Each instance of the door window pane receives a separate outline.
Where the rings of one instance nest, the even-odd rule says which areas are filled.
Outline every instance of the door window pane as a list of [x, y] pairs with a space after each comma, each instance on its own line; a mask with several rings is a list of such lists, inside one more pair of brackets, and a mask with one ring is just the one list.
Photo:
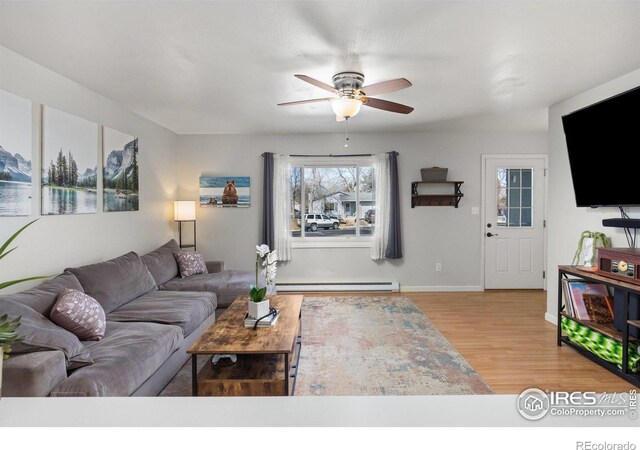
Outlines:
[[511, 227], [516, 227], [520, 226], [520, 208], [509, 208], [508, 213], [508, 226]]
[[497, 168], [496, 173], [496, 188], [497, 212], [496, 223], [498, 227], [527, 227], [532, 226], [532, 187], [533, 170], [530, 168]]
[[531, 207], [532, 205], [532, 190], [523, 188], [522, 191], [522, 197], [521, 206], [524, 207]]
[[521, 169], [507, 169], [508, 173], [508, 183], [509, 187], [520, 187], [521, 183]]
[[508, 192], [508, 206], [511, 207], [516, 207], [520, 206], [521, 194], [521, 189], [509, 189]]
[[521, 221], [521, 226], [531, 226], [532, 224], [532, 216], [531, 218], [532, 209], [530, 208], [522, 208]]

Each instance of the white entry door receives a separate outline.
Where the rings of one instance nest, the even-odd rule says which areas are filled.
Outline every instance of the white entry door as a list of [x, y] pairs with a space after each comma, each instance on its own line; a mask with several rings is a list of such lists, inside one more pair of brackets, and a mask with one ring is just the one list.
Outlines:
[[484, 203], [485, 289], [538, 289], [544, 287], [544, 208], [545, 172], [546, 158], [542, 155], [538, 157], [498, 157], [488, 156], [484, 158], [485, 184]]

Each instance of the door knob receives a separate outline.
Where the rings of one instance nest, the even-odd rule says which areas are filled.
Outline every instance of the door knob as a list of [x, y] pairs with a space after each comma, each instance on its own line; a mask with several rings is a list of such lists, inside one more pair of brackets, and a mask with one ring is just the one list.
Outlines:
[[494, 234], [490, 232], [487, 232], [486, 235], [488, 237], [498, 236], [498, 234]]

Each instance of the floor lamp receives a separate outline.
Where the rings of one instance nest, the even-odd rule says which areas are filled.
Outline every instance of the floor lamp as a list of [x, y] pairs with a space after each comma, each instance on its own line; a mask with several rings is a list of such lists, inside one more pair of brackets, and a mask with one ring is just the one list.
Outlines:
[[[174, 201], [174, 221], [178, 222], [179, 236], [179, 245], [181, 249], [188, 248], [193, 248], [194, 252], [196, 249], [196, 201]], [[183, 222], [193, 222], [193, 244], [183, 244], [182, 237], [182, 226]]]

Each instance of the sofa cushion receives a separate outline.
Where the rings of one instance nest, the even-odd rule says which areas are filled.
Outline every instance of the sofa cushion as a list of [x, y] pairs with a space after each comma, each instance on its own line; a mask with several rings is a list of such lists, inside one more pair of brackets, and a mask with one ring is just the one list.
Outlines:
[[186, 278], [175, 278], [161, 286], [161, 290], [178, 291], [207, 291], [216, 293], [217, 297], [217, 304], [219, 308], [227, 308], [239, 295], [248, 295], [251, 284], [255, 284], [255, 273], [250, 271], [227, 270], [219, 273], [211, 274], [196, 275]]
[[52, 391], [51, 396], [129, 396], [159, 368], [179, 346], [182, 339], [182, 330], [176, 326], [147, 323], [135, 323], [107, 322], [105, 337], [100, 341], [85, 342], [91, 353], [94, 364], [75, 371]]
[[93, 298], [79, 291], [70, 289], [65, 289], [60, 295], [58, 300], [52, 309], [50, 317], [53, 322], [58, 325], [77, 336], [80, 340], [99, 340], [104, 336], [106, 324], [105, 313], [101, 305]]
[[52, 389], [67, 377], [67, 370], [64, 352], [59, 351], [40, 351], [30, 353], [14, 355], [3, 363], [2, 395], [9, 397], [47, 397]]
[[181, 327], [185, 337], [189, 335], [203, 322], [216, 311], [216, 294], [209, 292], [181, 292], [155, 291], [138, 298], [109, 314], [107, 318], [109, 321], [128, 322], [151, 322], [174, 325]]
[[0, 296], [0, 304], [5, 298], [27, 306], [44, 316], [49, 317], [52, 307], [56, 302], [59, 295], [65, 288], [78, 290], [83, 293], [83, 289], [77, 278], [69, 272], [65, 272], [52, 279], [48, 280], [33, 288], [17, 293], [8, 295]]
[[22, 342], [12, 345], [12, 353], [27, 353], [46, 350], [61, 350], [65, 355], [68, 369], [72, 369], [93, 363], [89, 352], [75, 335], [56, 325], [41, 314], [27, 306], [11, 300], [3, 299], [0, 303], [0, 310], [3, 314], [7, 314], [11, 319], [21, 316], [21, 323], [17, 331], [24, 338]]
[[208, 273], [205, 261], [203, 255], [199, 252], [191, 251], [193, 252], [182, 251], [173, 253], [177, 261], [181, 277], [184, 278], [199, 274], [206, 274]]
[[157, 288], [155, 282], [147, 268], [135, 252], [130, 252], [126, 254], [108, 261], [76, 268], [66, 269], [75, 275], [84, 289], [85, 293], [96, 299], [102, 306], [107, 314], [134, 299]]
[[160, 285], [179, 275], [179, 271], [174, 252], [179, 252], [180, 248], [177, 242], [173, 239], [162, 246], [151, 252], [141, 256], [141, 260], [145, 264], [152, 275], [157, 285]]

